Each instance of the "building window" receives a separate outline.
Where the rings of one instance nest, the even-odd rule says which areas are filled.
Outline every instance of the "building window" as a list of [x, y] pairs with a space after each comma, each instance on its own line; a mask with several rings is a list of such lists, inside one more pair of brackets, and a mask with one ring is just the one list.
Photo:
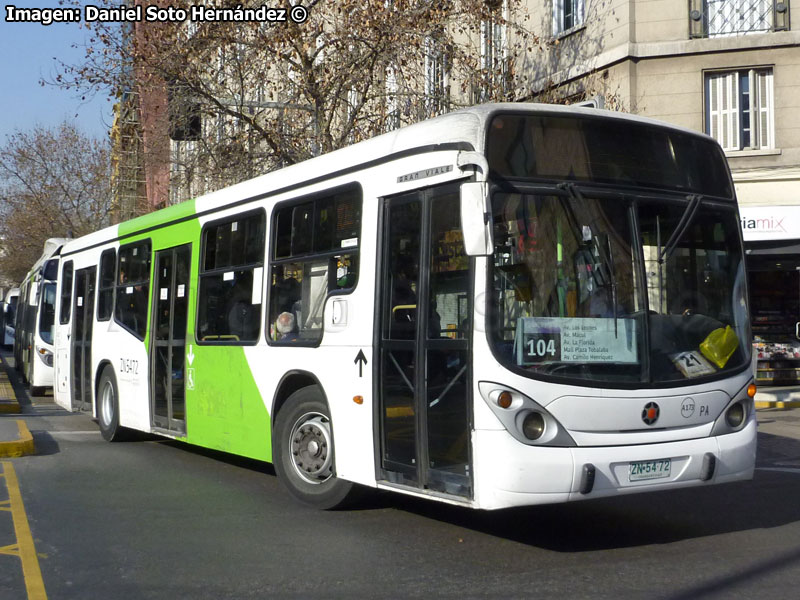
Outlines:
[[690, 38], [734, 36], [788, 30], [789, 26], [789, 0], [689, 0], [689, 11]]
[[360, 188], [351, 187], [334, 193], [283, 205], [272, 214], [273, 243], [271, 269], [269, 336], [273, 342], [282, 343], [316, 344], [321, 340], [323, 329], [323, 308], [329, 293], [353, 290], [357, 279], [362, 196]]
[[553, 35], [557, 36], [584, 24], [584, 0], [553, 0]]
[[117, 301], [114, 308], [114, 317], [117, 322], [140, 339], [144, 339], [147, 328], [147, 314], [148, 310], [151, 256], [151, 246], [150, 239], [120, 247], [118, 258], [118, 277], [116, 289], [116, 295]]
[[424, 43], [424, 57], [425, 77], [424, 82], [425, 104], [425, 117], [432, 117], [447, 111], [449, 100], [449, 67], [445, 48], [437, 36], [427, 36]]
[[200, 341], [204, 343], [238, 344], [255, 343], [258, 339], [261, 320], [261, 307], [265, 237], [265, 213], [260, 210], [254, 213], [240, 215], [213, 223], [205, 228], [202, 237], [202, 252], [198, 302], [198, 327]]
[[392, 64], [386, 67], [385, 76], [386, 110], [386, 120], [384, 130], [388, 132], [400, 127], [401, 123], [399, 91], [399, 87], [396, 67]]
[[773, 69], [767, 69], [746, 69], [734, 71], [707, 73], [705, 77], [705, 91], [706, 133], [715, 138], [726, 151], [732, 151], [774, 148]]
[[490, 4], [488, 16], [481, 21], [481, 68], [482, 76], [481, 95], [477, 100], [483, 102], [503, 96], [507, 92], [508, 74], [508, 44], [507, 23], [509, 15], [508, 0], [498, 1], [496, 0]]

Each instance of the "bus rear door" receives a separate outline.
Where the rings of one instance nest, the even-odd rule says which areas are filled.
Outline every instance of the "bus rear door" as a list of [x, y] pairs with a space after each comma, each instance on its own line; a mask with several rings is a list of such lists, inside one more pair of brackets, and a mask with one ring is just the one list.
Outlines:
[[157, 427], [182, 433], [186, 433], [185, 402], [186, 374], [192, 375], [185, 367], [187, 318], [188, 312], [189, 279], [191, 260], [191, 243], [156, 252], [155, 281], [153, 292], [153, 316], [151, 362], [150, 371], [151, 375], [152, 423]]

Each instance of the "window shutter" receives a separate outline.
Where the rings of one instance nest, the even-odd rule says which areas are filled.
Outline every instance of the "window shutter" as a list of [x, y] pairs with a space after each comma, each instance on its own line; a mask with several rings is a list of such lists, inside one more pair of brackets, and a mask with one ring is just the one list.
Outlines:
[[709, 134], [717, 140], [725, 150], [739, 150], [738, 85], [738, 74], [734, 73], [717, 74], [709, 76], [708, 96], [707, 100], [708, 104]]
[[739, 150], [739, 77], [737, 73], [720, 73], [722, 74], [709, 76], [709, 115], [710, 133], [720, 144], [724, 150]]
[[707, 133], [719, 141], [721, 139], [720, 130], [720, 117], [718, 91], [720, 83], [720, 77], [716, 75], [708, 76], [707, 96], [706, 100], [708, 113], [708, 120]]
[[764, 149], [772, 148], [774, 143], [773, 136], [774, 124], [772, 72], [771, 71], [753, 71], [751, 77], [753, 84], [753, 89], [756, 90], [756, 96], [754, 104], [755, 114], [758, 130], [757, 147]]
[[553, 10], [552, 9], [553, 25], [553, 35], [556, 36], [561, 33], [563, 26], [564, 0], [552, 0], [552, 4]]
[[728, 149], [733, 150], [740, 150], [739, 101], [739, 77], [737, 72], [726, 74], [726, 84], [729, 101], [729, 108], [727, 112], [729, 120], [729, 144]]

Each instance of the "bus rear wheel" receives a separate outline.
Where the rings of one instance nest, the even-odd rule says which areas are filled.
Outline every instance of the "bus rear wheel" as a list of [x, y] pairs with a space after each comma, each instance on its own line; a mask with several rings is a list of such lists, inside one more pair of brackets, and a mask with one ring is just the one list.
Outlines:
[[119, 441], [121, 438], [121, 432], [122, 428], [119, 425], [119, 414], [118, 391], [115, 374], [111, 365], [106, 365], [101, 374], [97, 390], [97, 416], [100, 429], [103, 438], [107, 441]]
[[329, 409], [320, 390], [311, 386], [294, 392], [277, 415], [273, 435], [273, 460], [278, 477], [293, 496], [303, 502], [321, 509], [341, 508], [355, 500], [360, 491], [358, 485], [337, 478], [335, 472], [335, 461], [332, 429]]

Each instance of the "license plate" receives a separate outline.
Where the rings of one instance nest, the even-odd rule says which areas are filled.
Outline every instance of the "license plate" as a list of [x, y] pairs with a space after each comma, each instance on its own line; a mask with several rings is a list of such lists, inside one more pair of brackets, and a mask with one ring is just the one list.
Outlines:
[[671, 459], [659, 459], [657, 460], [631, 462], [629, 468], [629, 481], [636, 481], [666, 478], [670, 476], [671, 470]]

